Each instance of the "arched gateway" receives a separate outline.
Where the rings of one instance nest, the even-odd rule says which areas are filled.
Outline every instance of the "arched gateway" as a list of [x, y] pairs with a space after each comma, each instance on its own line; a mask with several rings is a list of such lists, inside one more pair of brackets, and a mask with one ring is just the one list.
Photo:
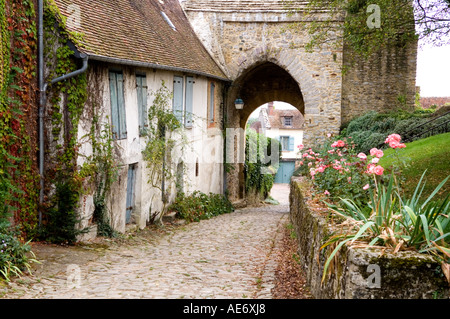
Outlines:
[[[281, 0], [241, 0], [185, 0], [182, 5], [195, 31], [207, 49], [232, 82], [226, 94], [225, 104], [226, 128], [243, 128], [250, 114], [259, 106], [270, 101], [284, 101], [296, 107], [304, 115], [304, 145], [311, 146], [324, 138], [328, 133], [338, 133], [342, 124], [356, 115], [369, 110], [385, 110], [398, 107], [399, 96], [406, 97], [405, 107], [412, 108], [414, 101], [416, 65], [416, 47], [395, 47], [393, 51], [381, 53], [367, 61], [356, 62], [343, 77], [342, 69], [348, 62], [348, 50], [343, 44], [340, 49], [324, 46], [309, 53], [305, 48], [309, 38], [307, 31], [299, 27], [292, 28], [293, 23], [305, 21], [306, 17], [300, 9], [292, 15]], [[228, 189], [232, 198], [242, 197], [242, 165], [238, 165], [227, 176]], [[244, 100], [244, 109], [237, 110], [234, 103], [237, 98]], [[305, 1], [289, 1], [297, 9], [304, 7]], [[314, 15], [314, 20], [324, 19], [326, 13], [319, 11]]]

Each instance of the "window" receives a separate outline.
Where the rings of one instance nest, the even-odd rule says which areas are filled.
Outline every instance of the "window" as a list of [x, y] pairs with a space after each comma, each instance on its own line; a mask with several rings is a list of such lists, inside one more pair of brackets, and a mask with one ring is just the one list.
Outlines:
[[282, 146], [282, 151], [294, 151], [294, 138], [289, 136], [280, 136], [280, 142]]
[[193, 119], [192, 120], [193, 106], [193, 86], [195, 82], [193, 78], [188, 76], [185, 81], [184, 77], [178, 76], [174, 76], [173, 99], [173, 110], [174, 114], [181, 124], [184, 120], [185, 127], [192, 127]]
[[213, 124], [215, 119], [215, 84], [214, 82], [210, 82], [208, 96], [208, 122], [209, 124]]
[[136, 75], [137, 99], [138, 104], [139, 130], [139, 134], [141, 135], [145, 134], [148, 126], [147, 109], [147, 93], [148, 89], [145, 75], [138, 74]]
[[292, 116], [288, 116], [284, 117], [284, 126], [292, 126], [293, 118]]
[[127, 138], [126, 117], [124, 98], [124, 85], [123, 76], [122, 72], [110, 71], [109, 76], [110, 84], [111, 106], [111, 116], [113, 139], [123, 139]]

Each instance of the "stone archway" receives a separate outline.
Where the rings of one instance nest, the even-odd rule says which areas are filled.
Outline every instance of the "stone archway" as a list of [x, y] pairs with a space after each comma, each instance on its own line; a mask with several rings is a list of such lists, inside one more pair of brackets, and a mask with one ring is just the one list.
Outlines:
[[[272, 62], [267, 61], [257, 63], [242, 72], [240, 76], [233, 82], [228, 91], [227, 98], [227, 128], [240, 129], [242, 133], [239, 137], [238, 147], [226, 151], [235, 153], [229, 158], [235, 159], [233, 163], [228, 163], [232, 168], [227, 175], [227, 186], [230, 198], [234, 200], [245, 198], [244, 163], [238, 159], [243, 159], [243, 145], [245, 145], [245, 127], [248, 119], [252, 112], [262, 105], [269, 102], [276, 101], [280, 101], [288, 103], [295, 107], [303, 114], [305, 114], [305, 104], [303, 95], [300, 86], [290, 73], [280, 66]], [[238, 98], [244, 100], [244, 107], [241, 109], [236, 109], [234, 101]]]

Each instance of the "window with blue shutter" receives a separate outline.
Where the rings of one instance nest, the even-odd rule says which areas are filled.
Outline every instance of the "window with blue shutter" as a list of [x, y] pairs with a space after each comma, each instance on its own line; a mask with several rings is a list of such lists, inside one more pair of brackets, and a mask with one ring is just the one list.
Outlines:
[[195, 78], [187, 76], [189, 77], [186, 77], [186, 85], [185, 106], [185, 127], [192, 127], [193, 121], [193, 93], [194, 79]]
[[124, 97], [124, 85], [123, 74], [122, 72], [110, 71], [109, 76], [110, 84], [111, 106], [111, 119], [113, 138], [116, 139], [124, 139], [127, 137], [126, 118], [125, 106]]
[[144, 135], [146, 133], [148, 125], [147, 112], [147, 93], [148, 89], [147, 84], [147, 80], [145, 75], [138, 74], [136, 75], [137, 89], [138, 114], [139, 120], [138, 118], [139, 124], [139, 131], [140, 135]]
[[289, 151], [294, 151], [294, 137], [289, 137]]
[[290, 140], [289, 136], [280, 136], [280, 142], [282, 146], [282, 151], [289, 151], [289, 148]]
[[176, 76], [174, 77], [173, 94], [173, 112], [176, 118], [182, 123], [183, 117], [183, 92], [184, 82], [183, 77]]

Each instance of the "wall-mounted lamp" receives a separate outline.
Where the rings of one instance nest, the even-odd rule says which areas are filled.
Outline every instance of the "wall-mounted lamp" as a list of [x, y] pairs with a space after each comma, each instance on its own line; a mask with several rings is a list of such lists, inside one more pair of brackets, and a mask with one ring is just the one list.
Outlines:
[[243, 109], [244, 103], [244, 101], [242, 99], [238, 98], [235, 101], [235, 106], [237, 110], [239, 110]]

